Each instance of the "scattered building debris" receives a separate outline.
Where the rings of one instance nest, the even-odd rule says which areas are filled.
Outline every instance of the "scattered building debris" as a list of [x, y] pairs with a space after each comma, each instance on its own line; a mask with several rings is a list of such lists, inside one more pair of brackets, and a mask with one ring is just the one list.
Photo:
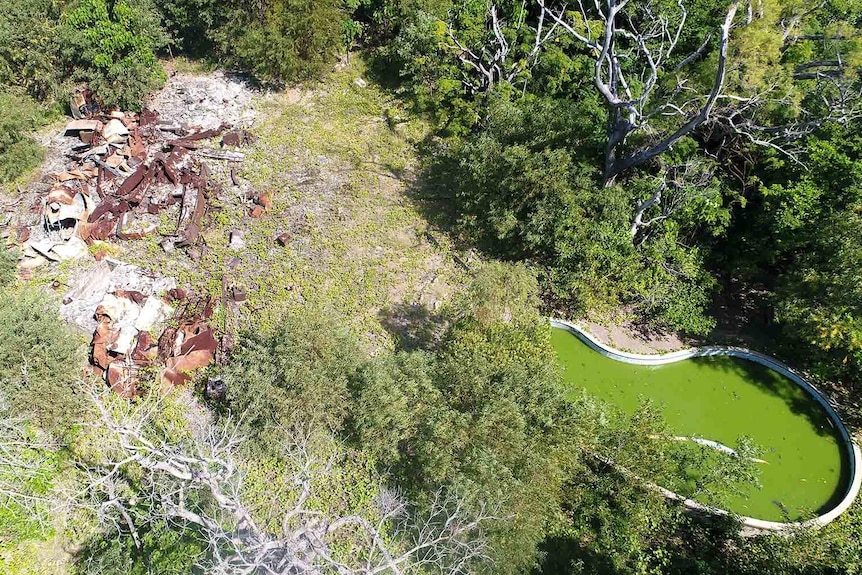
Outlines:
[[[168, 232], [161, 243], [166, 251], [195, 246], [201, 234], [208, 201], [222, 193], [219, 184], [210, 176], [211, 171], [201, 158], [212, 158], [234, 162], [242, 161], [244, 153], [228, 150], [219, 150], [200, 146], [207, 140], [221, 136], [230, 127], [223, 123], [213, 126], [207, 117], [207, 127], [162, 121], [157, 111], [146, 109], [139, 114], [119, 111], [102, 112], [79, 92], [73, 97], [72, 108], [81, 110], [80, 117], [67, 124], [64, 135], [81, 140], [66, 155], [77, 163], [74, 167], [50, 177], [53, 183], [41, 206], [43, 229], [33, 235], [22, 252], [21, 269], [32, 269], [48, 262], [88, 256], [85, 243], [112, 239], [133, 240], [157, 233], [164, 212], [178, 223], [173, 233]], [[222, 143], [229, 146], [244, 146], [256, 141], [254, 135], [242, 128], [225, 133]], [[233, 185], [238, 185], [235, 165], [231, 169]], [[253, 217], [260, 217], [264, 210], [256, 210]], [[269, 204], [268, 199], [260, 204], [265, 210]]]
[[164, 387], [182, 385], [188, 382], [190, 378], [189, 372], [208, 365], [214, 360], [218, 345], [213, 329], [209, 326], [209, 321], [212, 316], [214, 301], [208, 298], [193, 298], [183, 293], [184, 298], [178, 301], [184, 305], [177, 318], [177, 328], [167, 328], [158, 340], [158, 355], [165, 365], [159, 376], [160, 384]]
[[71, 114], [76, 119], [83, 119], [88, 118], [97, 113], [99, 108], [92, 91], [88, 89], [76, 89], [75, 93], [71, 96], [69, 101]]
[[[92, 337], [92, 364], [114, 391], [125, 397], [136, 396], [149, 380], [163, 387], [188, 383], [190, 371], [209, 364], [227, 343], [221, 343], [210, 323], [214, 300], [178, 288], [174, 279], [149, 274], [138, 267], [113, 259], [110, 242], [131, 241], [161, 233], [164, 250], [184, 250], [192, 261], [198, 261], [209, 249], [202, 240], [207, 211], [216, 199], [215, 210], [226, 201], [219, 181], [234, 185], [233, 198], [262, 213], [271, 203], [268, 197], [245, 197], [246, 183], [239, 180], [238, 167], [245, 154], [234, 149], [253, 144], [258, 139], [249, 131], [232, 126], [250, 126], [255, 114], [249, 105], [253, 93], [241, 82], [217, 73], [203, 78], [173, 77], [141, 113], [103, 110], [91, 90], [77, 90], [69, 100], [73, 118], [50, 144], [52, 151], [43, 167], [48, 175], [30, 187], [32, 198], [25, 200], [33, 216], [26, 227], [8, 217], [2, 226], [5, 242], [19, 245], [21, 275], [31, 276], [34, 268], [69, 259], [96, 259], [66, 291], [60, 313], [71, 324]], [[232, 286], [227, 295], [232, 305], [247, 298], [244, 289]], [[204, 158], [230, 162], [216, 165], [216, 178]], [[245, 244], [238, 230], [231, 242], [237, 249]]]
[[96, 262], [89, 267], [70, 288], [63, 298], [64, 305], [60, 308], [60, 315], [70, 324], [85, 334], [90, 335], [96, 330], [97, 322], [94, 316], [94, 311], [107, 295], [117, 290], [140, 293], [147, 297], [167, 293], [176, 288], [176, 281], [172, 278], [166, 278], [147, 273], [139, 267], [110, 258], [105, 256], [101, 261]]
[[176, 128], [184, 128], [188, 131], [191, 126], [199, 127], [205, 130], [217, 128], [224, 123], [237, 126], [247, 126], [255, 117], [255, 113], [251, 106], [252, 94], [246, 82], [239, 77], [219, 71], [203, 76], [196, 76], [180, 73], [171, 77], [163, 89], [159, 91], [149, 103], [149, 107], [164, 118], [169, 118]]
[[[94, 313], [95, 325], [93, 331], [91, 359], [95, 369], [104, 376], [110, 388], [123, 397], [133, 397], [141, 393], [142, 370], [161, 366], [158, 372], [158, 384], [163, 387], [186, 384], [190, 378], [190, 372], [212, 362], [218, 345], [214, 332], [207, 322], [212, 314], [212, 304], [209, 298], [191, 298], [185, 290], [171, 288], [161, 293], [155, 293], [156, 286], [165, 287], [166, 282], [148, 282], [135, 266], [114, 262], [99, 262], [89, 281], [74, 287], [65, 298], [66, 306], [71, 306], [81, 294], [86, 294], [86, 301], [91, 302], [95, 294], [103, 294]], [[115, 287], [119, 280], [132, 281], [151, 293]], [[81, 316], [73, 316], [80, 323]]]
[[198, 150], [198, 155], [207, 158], [229, 161], [241, 161], [245, 158], [245, 153], [225, 150], [203, 149]]

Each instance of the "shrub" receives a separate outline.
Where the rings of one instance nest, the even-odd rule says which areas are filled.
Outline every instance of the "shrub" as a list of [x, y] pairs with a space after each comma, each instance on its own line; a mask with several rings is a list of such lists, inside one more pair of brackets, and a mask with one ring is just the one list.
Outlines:
[[73, 420], [80, 411], [82, 402], [74, 387], [79, 376], [83, 357], [81, 342], [71, 333], [54, 310], [54, 305], [43, 293], [30, 289], [15, 291], [7, 288], [0, 293], [0, 407], [3, 413], [13, 417], [20, 416], [29, 417], [46, 429], [58, 429], [63, 422]]
[[335, 56], [342, 46], [341, 36], [346, 16], [341, 8], [342, 0], [275, 0], [261, 10], [256, 4], [242, 3], [230, 13], [223, 27], [215, 31], [219, 46], [229, 62], [252, 73], [263, 82], [278, 85], [291, 81], [309, 79], [319, 75], [333, 63]]
[[271, 334], [246, 334], [223, 374], [228, 387], [228, 400], [232, 409], [243, 416], [243, 421], [250, 432], [262, 438], [284, 436], [284, 428], [298, 426], [305, 430], [312, 428], [339, 429], [345, 414], [348, 379], [361, 363], [361, 354], [356, 338], [329, 313], [314, 309], [300, 308], [291, 311]]
[[19, 90], [0, 89], [0, 157], [0, 183], [8, 182], [39, 165], [43, 157], [42, 147], [29, 134], [42, 123], [44, 116], [38, 105], [34, 101]]
[[59, 60], [59, 46], [57, 32], [59, 17], [59, 3], [49, 0], [0, 0], [0, 86], [17, 86], [33, 97], [42, 100], [58, 95], [60, 78]]
[[218, 0], [161, 0], [157, 6], [162, 16], [164, 25], [170, 36], [171, 43], [186, 53], [193, 56], [208, 57], [213, 49], [213, 32], [223, 24], [229, 11], [226, 3], [218, 2]]
[[204, 551], [204, 546], [191, 528], [177, 529], [175, 525], [169, 525], [161, 521], [138, 528], [141, 536], [141, 549], [136, 548], [132, 537], [117, 537], [116, 533], [97, 537], [87, 543], [82, 552], [77, 556], [73, 572], [82, 575], [88, 574], [111, 575], [147, 575], [157, 573], [161, 575], [186, 575], [193, 572], [197, 560]]
[[124, 109], [140, 110], [144, 97], [162, 85], [166, 77], [156, 58], [155, 52], [167, 43], [167, 37], [161, 26], [160, 17], [151, 0], [128, 1], [78, 0], [64, 13], [59, 32], [62, 56], [72, 80], [88, 83], [107, 107], [119, 106]]
[[468, 496], [471, 502], [494, 509], [499, 516], [518, 518], [491, 525], [489, 531], [496, 573], [517, 573], [529, 568], [535, 557], [535, 548], [544, 535], [545, 525], [558, 509], [566, 440], [568, 403], [564, 399], [550, 342], [550, 325], [537, 311], [537, 286], [534, 278], [520, 266], [496, 264], [482, 267], [455, 311], [456, 319], [436, 356], [418, 352], [378, 357], [365, 366], [354, 379], [351, 415], [360, 446], [369, 450], [400, 484], [420, 500], [441, 484]]
[[[644, 191], [631, 183], [604, 187], [592, 165], [601, 154], [592, 119], [603, 114], [591, 100], [568, 101], [529, 97], [513, 102], [502, 93], [491, 98], [483, 128], [475, 134], [453, 142], [430, 163], [426, 172], [427, 186], [455, 210], [455, 229], [465, 239], [497, 257], [530, 262], [540, 270], [543, 287], [551, 305], [573, 316], [630, 305], [643, 320], [685, 331], [701, 333], [709, 330], [713, 323], [703, 315], [716, 283], [704, 268], [702, 252], [685, 240], [699, 230], [721, 226], [705, 223], [684, 209], [652, 226], [648, 238], [635, 242], [630, 234], [633, 210]], [[721, 206], [720, 193], [716, 203]]]
[[5, 288], [15, 280], [17, 267], [17, 253], [12, 250], [4, 249], [0, 248], [0, 288]]

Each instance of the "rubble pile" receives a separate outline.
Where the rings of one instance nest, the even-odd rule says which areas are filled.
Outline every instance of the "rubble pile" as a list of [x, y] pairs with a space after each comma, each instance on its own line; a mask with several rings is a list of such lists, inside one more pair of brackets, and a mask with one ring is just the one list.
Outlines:
[[71, 325], [92, 336], [91, 362], [96, 372], [104, 376], [109, 386], [122, 397], [132, 397], [141, 393], [142, 370], [152, 369], [152, 379], [163, 389], [188, 383], [190, 371], [208, 365], [215, 358], [218, 342], [209, 321], [213, 311], [211, 298], [191, 294], [177, 287], [174, 279], [148, 274], [139, 267], [105, 257], [91, 266], [65, 295], [59, 314]]
[[204, 76], [192, 76], [184, 74], [176, 74], [170, 78], [163, 89], [158, 92], [150, 102], [150, 108], [159, 111], [162, 117], [171, 118], [179, 125], [183, 124], [197, 126], [204, 130], [217, 128], [224, 123], [237, 126], [249, 125], [255, 119], [255, 112], [251, 107], [252, 93], [242, 79], [220, 71]]
[[[218, 345], [215, 334], [208, 321], [212, 314], [211, 300], [195, 300], [179, 289], [170, 289], [165, 297], [170, 303], [155, 295], [145, 295], [140, 292], [115, 289], [104, 297], [96, 310], [97, 326], [92, 341], [92, 363], [97, 370], [105, 375], [108, 384], [115, 393], [128, 398], [140, 395], [141, 370], [160, 366], [156, 380], [161, 390], [187, 383], [192, 370], [209, 365], [214, 359]], [[154, 328], [164, 322], [171, 317], [179, 326], [165, 328], [157, 339], [153, 334]]]
[[[253, 142], [253, 136], [244, 130], [226, 132], [226, 126], [195, 132], [162, 123], [155, 112], [145, 110], [139, 115], [112, 111], [110, 117], [72, 121], [66, 128], [66, 134], [79, 136], [83, 144], [73, 149], [73, 158], [80, 163], [79, 167], [57, 175], [55, 183], [43, 201], [43, 225], [46, 237], [34, 238], [25, 251], [26, 256], [56, 260], [77, 257], [86, 252], [81, 243], [107, 239], [134, 240], [157, 232], [160, 212], [173, 209], [177, 230], [162, 242], [166, 249], [195, 245], [199, 235], [208, 197], [218, 197], [222, 188], [210, 178], [210, 168], [193, 151], [208, 157], [242, 160], [242, 153], [226, 150], [209, 150], [200, 145], [202, 141], [225, 133], [223, 140], [237, 146]], [[57, 249], [63, 242], [72, 243], [74, 247]]]
[[[64, 164], [51, 164], [56, 173], [47, 176], [32, 210], [39, 216], [39, 224], [14, 230], [8, 237], [22, 246], [19, 267], [23, 275], [50, 262], [87, 257], [94, 241], [131, 241], [162, 232], [161, 246], [167, 251], [190, 248], [198, 243], [209, 202], [224, 193], [206, 160], [241, 162], [245, 155], [236, 149], [255, 142], [255, 136], [244, 129], [233, 130], [223, 120], [246, 124], [254, 114], [246, 110], [252, 94], [240, 83], [217, 76], [173, 83], [140, 113], [100, 110], [92, 94], [77, 92], [70, 103], [74, 119], [65, 126], [64, 137], [76, 143], [63, 145]], [[212, 301], [178, 290], [175, 280], [147, 274], [137, 267], [106, 257], [107, 253], [99, 250], [95, 263], [65, 295], [61, 315], [74, 325], [93, 336], [91, 362], [115, 392], [128, 398], [138, 394], [142, 370], [152, 369], [161, 387], [185, 384], [189, 378], [188, 372], [213, 362], [218, 346], [216, 336], [208, 321], [212, 313]], [[258, 218], [270, 204], [269, 198], [242, 194], [235, 164], [229, 164], [231, 186], [241, 202], [248, 204], [250, 213]], [[172, 230], [158, 229], [167, 221], [177, 223]], [[188, 250], [192, 259], [206, 246]], [[227, 169], [221, 169], [222, 179], [227, 179]]]

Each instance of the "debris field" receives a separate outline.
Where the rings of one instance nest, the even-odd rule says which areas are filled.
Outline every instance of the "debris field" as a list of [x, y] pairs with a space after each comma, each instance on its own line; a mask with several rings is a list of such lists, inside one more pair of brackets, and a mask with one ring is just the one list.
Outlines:
[[[254, 134], [222, 123], [213, 127], [213, 114], [209, 108], [204, 121], [209, 127], [162, 118], [158, 112], [145, 108], [141, 113], [99, 110], [86, 93], [77, 92], [71, 102], [74, 119], [65, 126], [64, 136], [78, 140], [68, 148], [66, 170], [46, 176], [47, 191], [31, 210], [39, 214], [38, 226], [19, 226], [9, 232], [9, 240], [22, 246], [18, 272], [25, 278], [43, 264], [94, 256], [97, 262], [79, 278], [64, 297], [61, 315], [78, 328], [92, 334], [91, 363], [115, 392], [127, 398], [141, 393], [142, 369], [158, 370], [154, 379], [161, 388], [187, 383], [190, 371], [211, 364], [219, 349], [219, 338], [210, 323], [216, 301], [210, 294], [196, 294], [178, 288], [174, 279], [149, 275], [138, 267], [112, 259], [107, 252], [92, 247], [95, 242], [130, 241], [161, 234], [160, 244], [165, 251], [187, 250], [194, 260], [209, 202], [224, 193], [221, 185], [213, 176], [208, 161], [240, 162], [245, 155], [236, 149], [254, 143]], [[261, 217], [270, 204], [269, 197], [246, 197], [252, 217]], [[238, 186], [236, 166], [230, 166], [231, 185]]]

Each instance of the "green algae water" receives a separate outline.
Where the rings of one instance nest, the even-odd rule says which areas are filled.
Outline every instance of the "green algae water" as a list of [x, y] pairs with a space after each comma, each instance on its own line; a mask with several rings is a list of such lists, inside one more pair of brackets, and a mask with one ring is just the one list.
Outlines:
[[632, 413], [644, 398], [652, 399], [660, 408], [674, 435], [707, 439], [732, 447], [740, 436], [747, 435], [764, 450], [760, 457], [768, 463], [758, 465], [762, 489], [751, 488], [747, 496], [732, 499], [728, 510], [741, 515], [772, 521], [799, 520], [831, 509], [844, 495], [849, 473], [846, 448], [824, 409], [803, 389], [777, 372], [750, 361], [725, 356], [691, 359], [661, 366], [642, 366], [623, 363], [603, 356], [565, 329], [553, 328], [552, 341], [572, 396], [586, 392]]

